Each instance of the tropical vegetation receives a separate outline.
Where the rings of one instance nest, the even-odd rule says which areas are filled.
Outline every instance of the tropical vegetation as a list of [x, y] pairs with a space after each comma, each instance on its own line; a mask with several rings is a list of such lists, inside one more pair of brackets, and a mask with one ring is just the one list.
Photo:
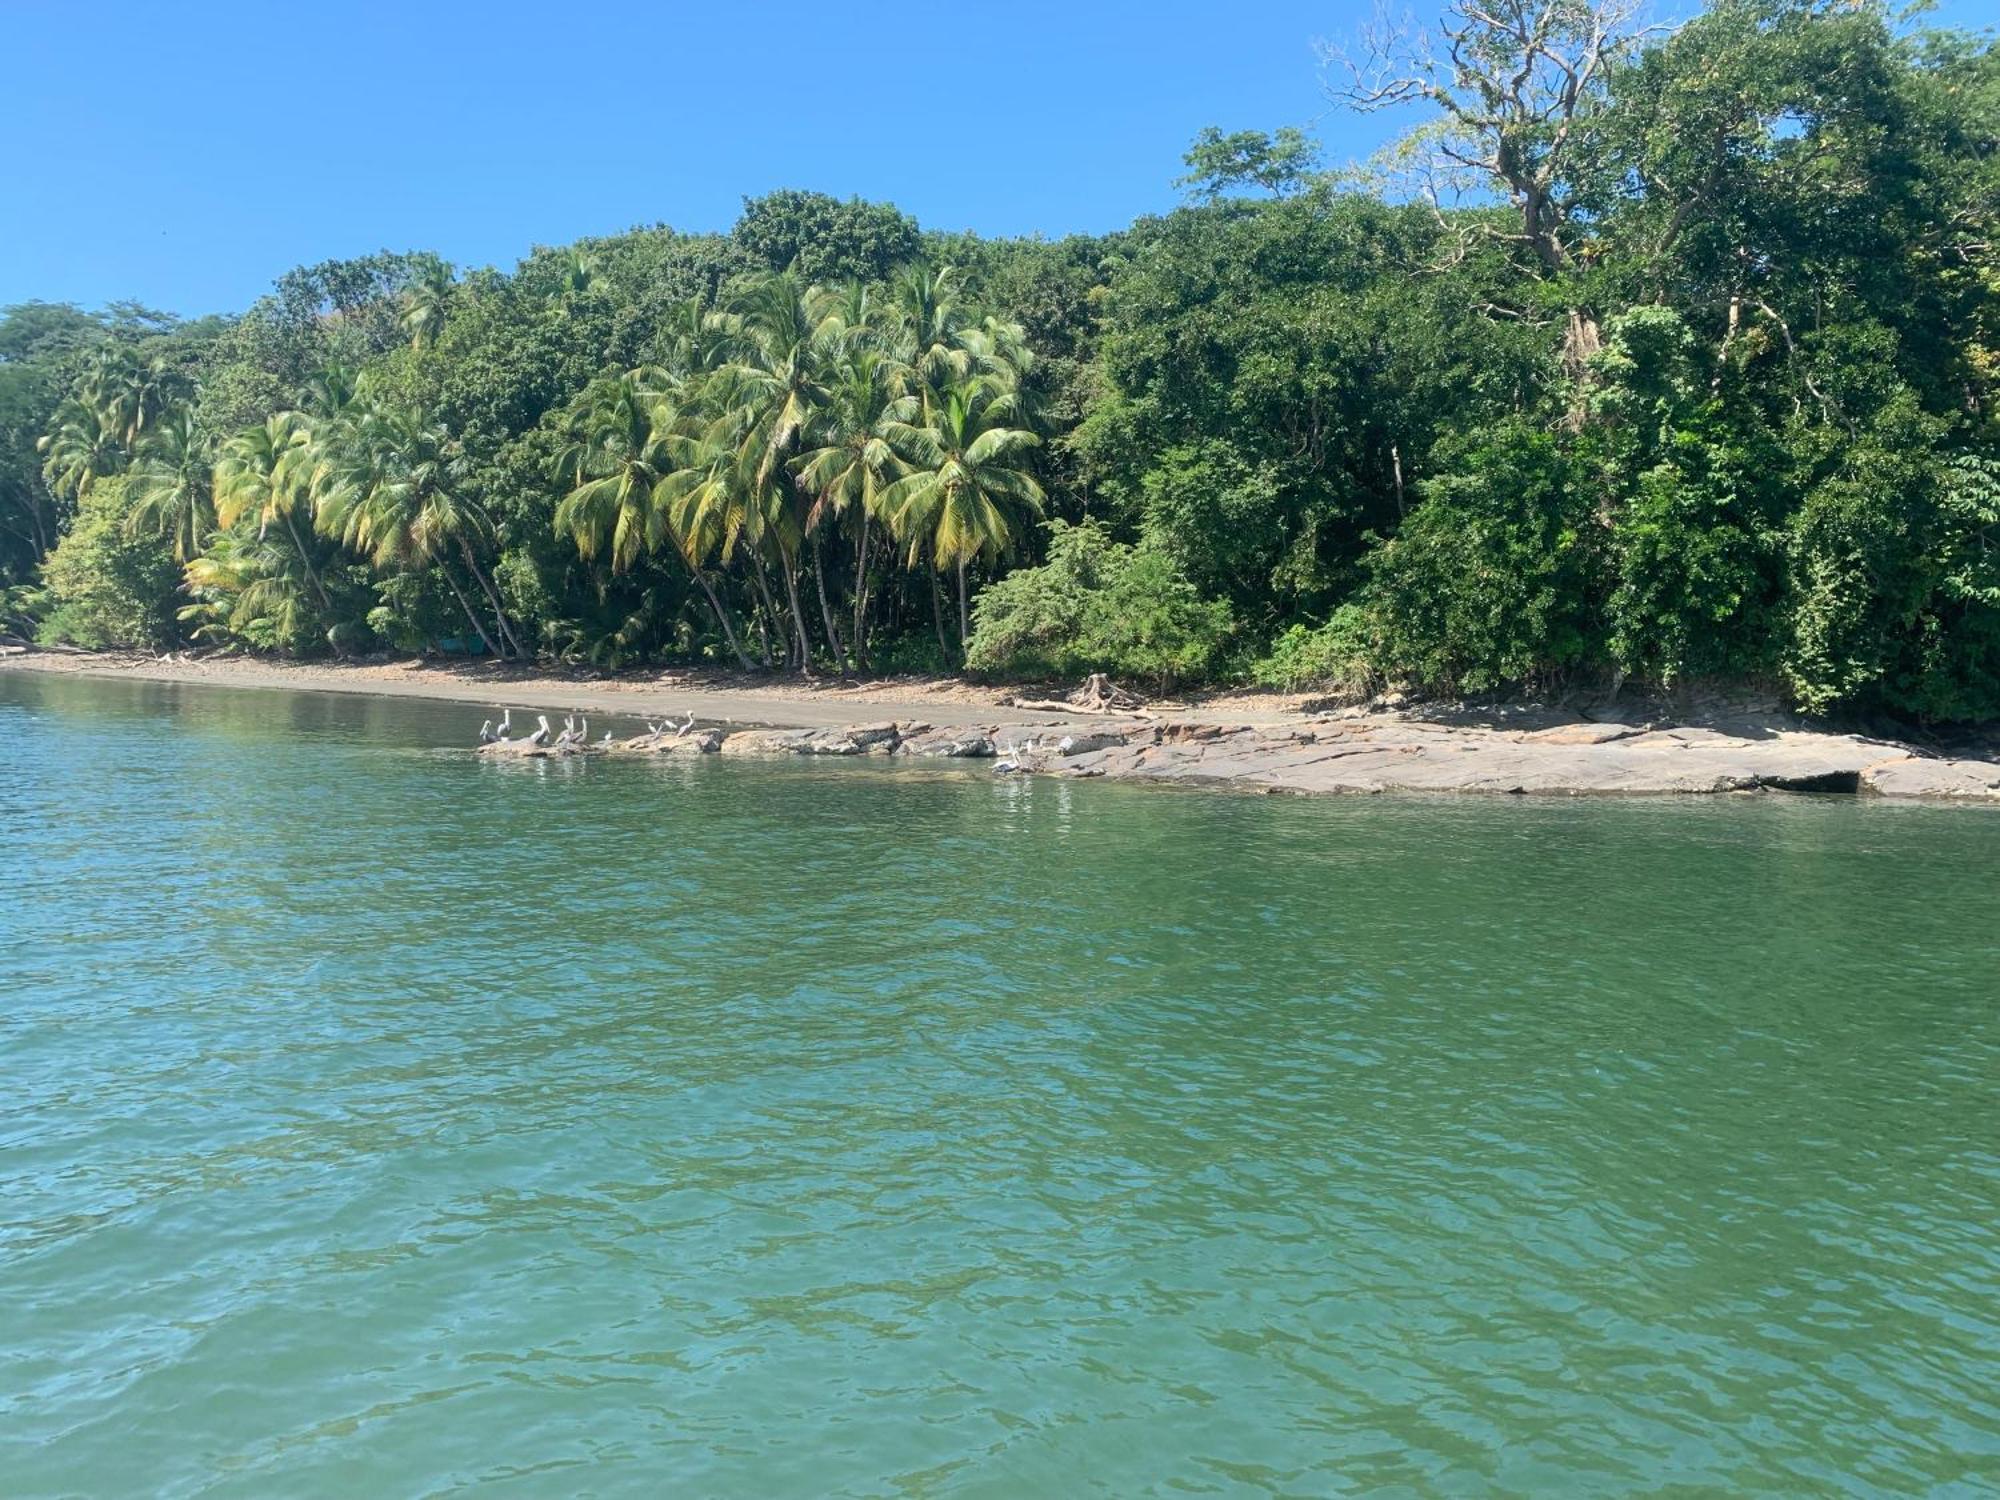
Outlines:
[[534, 252], [509, 273], [390, 253], [296, 269], [242, 316], [185, 321], [135, 306], [15, 305], [0, 320], [0, 626], [73, 642], [351, 656], [392, 649], [597, 662], [706, 661], [759, 671], [862, 672], [923, 664], [1007, 677], [1111, 671], [1162, 686], [1228, 678], [1360, 692], [1388, 684], [1453, 693], [1759, 682], [1804, 708], [1956, 721], [2000, 716], [2000, 64], [1984, 39], [1913, 28], [1871, 0], [1725, 0], [1672, 31], [1642, 28], [1613, 0], [1452, 0], [1428, 37], [1389, 38], [1329, 87], [1360, 109], [1415, 108], [1416, 125], [1367, 173], [1325, 173], [1304, 131], [1206, 131], [1188, 152], [1185, 206], [1115, 233], [1044, 242], [928, 232], [891, 206], [788, 190], [750, 201], [728, 235], [651, 228]]

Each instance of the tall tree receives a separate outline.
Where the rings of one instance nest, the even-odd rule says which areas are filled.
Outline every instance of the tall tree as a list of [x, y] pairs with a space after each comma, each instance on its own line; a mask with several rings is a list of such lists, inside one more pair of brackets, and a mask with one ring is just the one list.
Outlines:
[[126, 495], [131, 507], [125, 524], [132, 533], [149, 532], [170, 538], [175, 559], [184, 565], [199, 554], [217, 521], [214, 499], [215, 445], [188, 407], [182, 406], [158, 422], [141, 440], [127, 475]]
[[885, 426], [887, 443], [911, 471], [884, 488], [880, 501], [913, 567], [927, 559], [936, 571], [956, 571], [961, 648], [970, 635], [966, 571], [976, 559], [996, 560], [1012, 548], [1023, 516], [1039, 516], [1045, 498], [1028, 465], [1040, 441], [1030, 430], [1014, 425], [1019, 399], [987, 376], [972, 376], [928, 398], [905, 398], [899, 414]]
[[311, 530], [313, 468], [316, 460], [311, 425], [301, 413], [289, 411], [274, 414], [263, 423], [240, 432], [223, 443], [214, 479], [214, 502], [219, 522], [226, 527], [253, 520], [260, 536], [275, 521], [286, 531], [312, 590], [322, 609], [331, 615], [333, 605], [299, 524], [302, 516]]

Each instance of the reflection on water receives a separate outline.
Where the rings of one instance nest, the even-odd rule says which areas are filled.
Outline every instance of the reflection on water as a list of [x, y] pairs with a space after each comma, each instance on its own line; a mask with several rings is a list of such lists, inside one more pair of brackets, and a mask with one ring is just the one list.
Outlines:
[[854, 1494], [1972, 1492], [1993, 1473], [2000, 1366], [2000, 1026], [1994, 1019], [2000, 821], [1982, 812], [1813, 799], [1605, 804], [1273, 799], [993, 778], [979, 771], [726, 762], [494, 765], [434, 747], [470, 743], [478, 711], [413, 702], [0, 676], [0, 961], [9, 977], [0, 1031], [0, 1468], [8, 1494], [603, 1493]]

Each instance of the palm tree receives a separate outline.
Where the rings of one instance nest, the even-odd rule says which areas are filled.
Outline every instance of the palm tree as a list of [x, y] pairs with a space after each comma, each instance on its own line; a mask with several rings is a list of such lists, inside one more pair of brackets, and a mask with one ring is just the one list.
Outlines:
[[[488, 651], [496, 657], [524, 654], [491, 580], [479, 564], [478, 553], [495, 535], [491, 517], [464, 491], [465, 463], [458, 446], [442, 426], [428, 422], [416, 407], [387, 403], [362, 409], [340, 445], [320, 511], [320, 528], [381, 567], [435, 566]], [[454, 551], [492, 609], [498, 640], [488, 632], [449, 565]]]
[[289, 411], [272, 414], [264, 423], [243, 430], [224, 443], [214, 474], [214, 505], [219, 522], [227, 528], [254, 516], [259, 537], [277, 520], [286, 529], [321, 608], [331, 614], [331, 602], [297, 522], [302, 511], [310, 516], [316, 454], [311, 425], [303, 413]]
[[889, 446], [911, 471], [887, 486], [879, 497], [892, 532], [905, 547], [912, 568], [927, 556], [935, 571], [956, 570], [961, 649], [969, 637], [966, 569], [974, 559], [996, 559], [1011, 548], [1015, 532], [1010, 512], [1040, 513], [1044, 494], [1029, 470], [1028, 458], [1041, 441], [1027, 428], [1011, 425], [1020, 407], [1015, 392], [980, 374], [954, 383], [932, 396], [903, 398], [884, 431]]
[[434, 343], [445, 325], [454, 284], [452, 266], [439, 258], [429, 262], [419, 276], [403, 293], [400, 319], [405, 332], [410, 335], [412, 349], [421, 350]]
[[97, 413], [101, 424], [129, 452], [143, 436], [188, 394], [186, 376], [162, 355], [143, 360], [129, 347], [114, 345], [101, 349], [79, 387], [78, 397]]
[[837, 640], [825, 594], [825, 571], [819, 548], [820, 533], [826, 522], [857, 518], [852, 631], [857, 666], [864, 658], [869, 542], [874, 523], [884, 520], [879, 493], [903, 469], [885, 435], [906, 383], [906, 370], [893, 358], [864, 340], [862, 323], [848, 340], [840, 362], [828, 375], [828, 400], [815, 434], [820, 444], [801, 453], [796, 462], [797, 480], [813, 498], [805, 529], [813, 540], [822, 611], [826, 614], [829, 638]]
[[676, 457], [700, 462], [675, 412], [664, 370], [640, 369], [594, 381], [579, 402], [581, 422], [576, 440], [557, 455], [554, 469], [573, 486], [554, 512], [555, 529], [570, 534], [582, 556], [595, 558], [608, 552], [614, 573], [626, 572], [642, 554], [667, 549], [678, 555], [703, 593], [734, 655], [745, 669], [751, 667], [724, 609], [700, 564], [702, 554], [674, 524], [673, 502], [679, 492], [667, 481], [677, 471]]
[[283, 544], [282, 533], [271, 537], [239, 528], [214, 533], [203, 552], [186, 562], [186, 582], [194, 602], [178, 611], [178, 619], [192, 627], [194, 639], [243, 640], [260, 647], [278, 648], [300, 640], [310, 620], [307, 578], [309, 564], [303, 554]]
[[957, 296], [955, 271], [950, 266], [933, 267], [920, 261], [904, 266], [891, 285], [892, 324], [891, 338], [899, 358], [925, 383], [939, 389], [974, 372], [973, 362], [964, 347], [965, 312]]
[[128, 473], [127, 496], [132, 504], [125, 523], [128, 534], [150, 533], [171, 537], [175, 559], [185, 565], [198, 554], [217, 521], [214, 502], [215, 445], [186, 407], [179, 407], [157, 424], [141, 441]]
[[670, 467], [654, 426], [655, 408], [662, 398], [644, 368], [598, 378], [580, 395], [574, 440], [555, 456], [553, 472], [572, 486], [554, 513], [555, 530], [569, 533], [583, 556], [595, 558], [608, 552], [614, 573], [622, 573], [663, 541], [669, 528], [665, 508], [655, 504], [655, 487]]
[[72, 396], [58, 407], [49, 430], [37, 440], [37, 450], [45, 456], [41, 472], [51, 493], [74, 502], [88, 493], [95, 479], [118, 472], [125, 460], [125, 451], [115, 432], [102, 420], [97, 409], [83, 400]]
[[777, 273], [754, 284], [731, 305], [736, 354], [714, 377], [713, 390], [720, 413], [709, 428], [709, 440], [733, 453], [733, 477], [745, 513], [739, 529], [749, 541], [761, 590], [762, 544], [768, 543], [783, 576], [795, 638], [791, 650], [798, 670], [810, 671], [810, 648], [797, 589], [796, 547], [803, 534], [803, 514], [789, 468], [818, 412], [830, 398], [822, 373], [829, 356], [837, 351], [843, 329], [819, 304], [821, 300], [791, 273]]

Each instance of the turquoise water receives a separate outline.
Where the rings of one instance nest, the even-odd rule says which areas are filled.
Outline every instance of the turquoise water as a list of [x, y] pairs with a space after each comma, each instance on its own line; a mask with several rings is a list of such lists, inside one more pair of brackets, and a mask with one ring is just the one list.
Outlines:
[[1827, 798], [1610, 803], [1279, 799], [873, 766], [476, 762], [476, 708], [0, 675], [0, 1489], [11, 1495], [655, 1495], [1975, 1494], [2000, 1470], [2000, 816]]

